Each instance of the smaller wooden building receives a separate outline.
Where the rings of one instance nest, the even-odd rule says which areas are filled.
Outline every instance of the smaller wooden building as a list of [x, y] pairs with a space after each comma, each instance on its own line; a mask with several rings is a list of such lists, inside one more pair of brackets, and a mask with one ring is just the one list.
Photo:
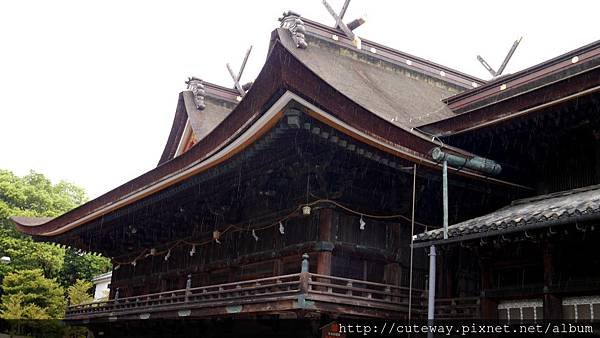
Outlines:
[[464, 219], [449, 227], [448, 239], [443, 239], [442, 230], [429, 231], [415, 236], [415, 248], [435, 246], [441, 251], [438, 295], [449, 299], [438, 307], [439, 317], [467, 316], [498, 319], [563, 319], [600, 320], [600, 253], [597, 249], [600, 233], [600, 68], [600, 42], [596, 42], [533, 67], [499, 79], [446, 100], [458, 116], [422, 127], [447, 143], [486, 156], [502, 163], [506, 179], [529, 186], [520, 199], [506, 200], [504, 207], [489, 213], [482, 212], [477, 218], [458, 217]]

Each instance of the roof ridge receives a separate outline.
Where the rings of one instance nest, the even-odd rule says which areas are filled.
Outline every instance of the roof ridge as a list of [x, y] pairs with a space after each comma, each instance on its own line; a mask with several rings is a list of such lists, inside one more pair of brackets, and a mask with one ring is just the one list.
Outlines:
[[239, 93], [235, 89], [222, 86], [217, 84], [202, 80], [202, 84], [204, 85], [206, 95], [212, 97], [219, 98], [231, 101], [237, 104], [238, 100]]
[[479, 92], [481, 92], [498, 85], [500, 83], [505, 83], [521, 77], [539, 70], [578, 56], [586, 52], [594, 49], [600, 47], [600, 40], [595, 41], [580, 47], [569, 51], [562, 54], [513, 73], [503, 75], [488, 81], [484, 84], [476, 88], [473, 88], [445, 99], [446, 104], [450, 104], [463, 98], [471, 96]]
[[590, 191], [595, 190], [600, 190], [600, 184], [588, 186], [567, 190], [540, 195], [526, 198], [520, 199], [515, 200], [510, 203], [510, 206], [514, 206], [544, 200], [572, 195]]
[[[365, 52], [369, 50], [374, 57], [390, 61], [396, 62], [404, 67], [421, 72], [426, 72], [425, 75], [432, 75], [442, 80], [456, 84], [460, 84], [463, 88], [473, 88], [478, 87], [486, 83], [486, 81], [476, 77], [457, 70], [434, 62], [396, 49], [367, 39], [361, 39], [362, 47], [359, 49]], [[356, 48], [350, 39], [346, 37], [343, 31], [303, 17], [301, 18], [307, 28], [307, 32], [314, 36], [325, 38], [329, 40]]]

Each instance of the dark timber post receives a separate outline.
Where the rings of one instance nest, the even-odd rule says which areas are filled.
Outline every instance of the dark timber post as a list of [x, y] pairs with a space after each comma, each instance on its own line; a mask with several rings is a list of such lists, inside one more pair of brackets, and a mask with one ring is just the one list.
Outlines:
[[327, 275], [331, 275], [332, 248], [328, 245], [324, 245], [331, 243], [332, 235], [332, 209], [326, 208], [320, 210], [319, 217], [319, 239], [321, 243], [320, 247], [318, 248], [317, 259], [317, 274]]
[[283, 273], [283, 262], [281, 258], [276, 258], [273, 263], [273, 275], [275, 276], [282, 275]]
[[488, 297], [485, 291], [492, 289], [492, 269], [491, 267], [492, 261], [490, 257], [485, 256], [480, 259], [481, 269], [481, 300], [480, 304], [481, 308], [481, 319], [497, 319], [497, 307], [496, 302]]
[[556, 270], [555, 250], [556, 248], [554, 243], [549, 241], [547, 239], [543, 241], [543, 262], [544, 274], [543, 278], [544, 282], [543, 293], [544, 291], [543, 306], [543, 312], [544, 320], [553, 320], [562, 319], [562, 302], [560, 297], [553, 293], [551, 289], [554, 285]]

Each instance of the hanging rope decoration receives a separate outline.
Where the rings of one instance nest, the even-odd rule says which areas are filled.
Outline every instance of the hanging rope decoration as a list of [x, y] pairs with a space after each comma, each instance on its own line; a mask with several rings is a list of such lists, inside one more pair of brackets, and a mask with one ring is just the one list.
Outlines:
[[[121, 265], [130, 265], [135, 266], [138, 260], [151, 256], [159, 256], [165, 254], [164, 260], [167, 262], [171, 255], [171, 250], [182, 244], [192, 246], [189, 255], [192, 256], [196, 253], [196, 247], [206, 245], [214, 242], [221, 245], [221, 239], [225, 234], [239, 232], [246, 232], [250, 231], [253, 238], [257, 241], [260, 239], [257, 232], [265, 230], [273, 227], [278, 226], [278, 230], [281, 235], [285, 235], [285, 229], [283, 223], [293, 216], [298, 214], [301, 210], [303, 215], [310, 215], [310, 207], [320, 203], [328, 203], [336, 206], [350, 213], [360, 216], [359, 225], [361, 230], [365, 230], [366, 222], [363, 218], [380, 219], [394, 219], [399, 218], [407, 221], [411, 221], [409, 217], [400, 214], [390, 215], [380, 215], [366, 214], [349, 208], [333, 200], [319, 198], [310, 194], [318, 200], [309, 203], [300, 205], [284, 217], [274, 222], [261, 227], [256, 227], [251, 229], [243, 228], [237, 225], [230, 225], [221, 231], [215, 229], [212, 233], [212, 239], [199, 242], [194, 242], [186, 240], [179, 240], [172, 243], [163, 251], [159, 251], [155, 248], [145, 249], [136, 257], [130, 261], [113, 261], [115, 265], [115, 270], [119, 269]], [[427, 228], [436, 228], [416, 221], [415, 224]]]
[[221, 234], [218, 230], [214, 230], [213, 233], [213, 238], [216, 243], [221, 244], [221, 243], [219, 239], [221, 235]]
[[154, 248], [150, 249], [150, 252], [144, 255], [146, 256], [143, 257], [148, 258], [146, 257], [152, 256], [156, 254], [156, 250], [157, 249]]

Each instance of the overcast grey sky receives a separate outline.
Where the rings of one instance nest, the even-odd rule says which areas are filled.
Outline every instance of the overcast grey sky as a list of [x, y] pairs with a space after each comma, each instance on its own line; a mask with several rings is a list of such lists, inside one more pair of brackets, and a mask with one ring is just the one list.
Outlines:
[[[208, 1], [21, 1], [0, 1], [0, 168], [12, 170], [21, 175], [32, 169], [46, 174], [54, 180], [65, 179], [84, 187], [91, 197], [95, 197], [155, 167], [168, 136], [179, 92], [185, 88], [184, 81], [191, 75], [226, 86], [233, 85], [224, 64], [229, 61], [237, 69], [248, 46], [255, 45], [242, 81], [250, 81], [257, 75], [265, 59], [271, 31], [279, 25], [277, 19], [284, 10], [293, 9], [308, 18], [332, 25], [333, 21], [319, 0], [234, 1], [230, 0]], [[367, 13], [367, 23], [355, 31], [360, 36], [485, 79], [490, 77], [474, 57], [479, 53], [496, 69], [515, 39], [522, 35], [524, 39], [505, 72], [515, 72], [591, 42], [600, 38], [600, 1], [383, 1], [353, 0], [345, 18], [350, 20]], [[329, 0], [333, 7], [339, 10], [344, 0]]]

